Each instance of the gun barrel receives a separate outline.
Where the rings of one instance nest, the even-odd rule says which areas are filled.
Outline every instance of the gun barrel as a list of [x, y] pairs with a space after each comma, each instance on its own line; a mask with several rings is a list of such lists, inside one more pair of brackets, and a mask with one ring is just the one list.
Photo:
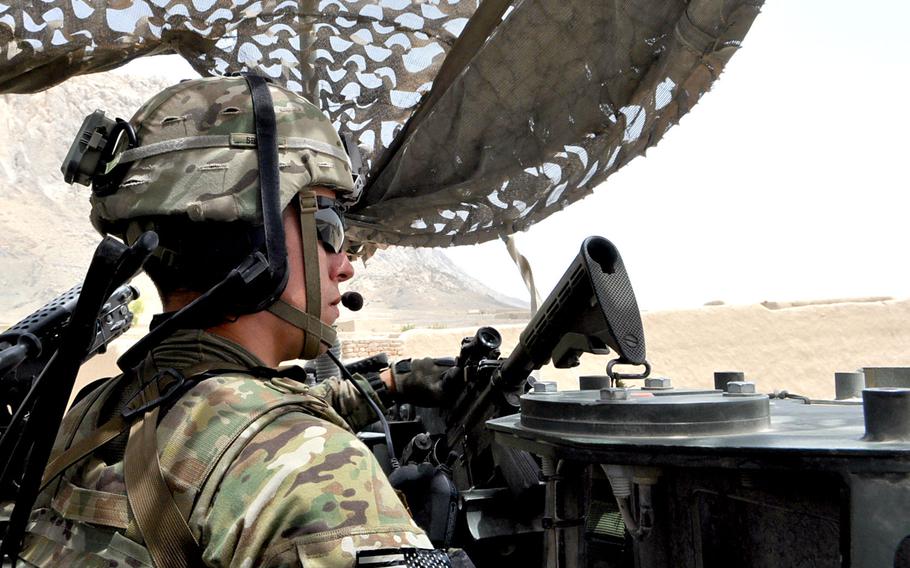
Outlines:
[[[70, 289], [19, 322], [0, 335], [0, 382], [11, 380], [12, 373], [36, 375], [60, 346], [61, 332], [68, 324], [72, 316], [83, 286], [79, 285]], [[86, 353], [86, 359], [103, 350], [114, 339], [129, 329], [133, 316], [128, 307], [129, 302], [139, 297], [138, 290], [125, 283], [113, 292], [103, 307], [96, 322], [96, 332], [89, 349]], [[22, 364], [22, 369], [17, 369]]]
[[0, 346], [16, 344], [20, 336], [29, 333], [39, 337], [63, 327], [73, 313], [82, 288], [81, 283], [58, 296], [35, 312], [18, 322], [0, 335]]
[[519, 340], [519, 342], [508, 358], [504, 361], [500, 368], [499, 375], [501, 383], [505, 388], [510, 389], [515, 388], [531, 375], [529, 374], [543, 365], [536, 366], [529, 354], [526, 346], [523, 341]]

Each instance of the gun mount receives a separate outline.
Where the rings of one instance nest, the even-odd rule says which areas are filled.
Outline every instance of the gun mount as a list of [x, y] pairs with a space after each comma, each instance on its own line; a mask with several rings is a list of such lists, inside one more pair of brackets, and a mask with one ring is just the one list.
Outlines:
[[[613, 376], [583, 378], [580, 391], [535, 390], [520, 396], [520, 412], [485, 422], [496, 437], [492, 445], [530, 452], [540, 458], [547, 495], [543, 502], [544, 556], [547, 567], [617, 566], [655, 567], [788, 566], [910, 566], [910, 437], [910, 389], [888, 387], [862, 391], [863, 401], [812, 401], [804, 397], [781, 398], [756, 391], [755, 384], [734, 380], [717, 389], [697, 391], [672, 388], [669, 379], [650, 379], [640, 388], [618, 387]], [[620, 353], [620, 362], [644, 363], [644, 338], [633, 325], [625, 328], [611, 323], [635, 321], [628, 313], [619, 319], [604, 303], [613, 297], [626, 299], [627, 312], [637, 311], [628, 278], [598, 279], [595, 266], [591, 302], [577, 321], [596, 321], [583, 338], [570, 332], [535, 343], [534, 356], [519, 354], [521, 361], [570, 360], [577, 351], [600, 352], [592, 336]], [[641, 346], [640, 357], [620, 349]], [[615, 338], [641, 337], [639, 342], [619, 341]], [[542, 314], [521, 336], [524, 340]], [[585, 246], [573, 266], [585, 257]], [[554, 304], [555, 291], [544, 306]]]
[[[561, 503], [561, 511], [548, 511], [548, 566], [633, 566], [651, 567], [664, 566], [903, 566], [910, 552], [910, 523], [905, 512], [910, 504], [910, 444], [908, 440], [908, 389], [866, 389], [864, 403], [837, 404], [833, 401], [770, 400], [768, 394], [630, 390], [625, 399], [612, 399], [599, 390], [525, 394], [521, 401], [521, 414], [488, 421], [498, 444], [523, 449], [541, 457], [549, 471], [547, 503]], [[879, 406], [883, 397], [892, 403], [888, 411]], [[631, 503], [629, 513], [623, 511], [623, 499]], [[641, 520], [647, 516], [648, 528], [643, 532]], [[614, 558], [615, 563], [602, 563], [602, 558]]]
[[488, 419], [514, 414], [518, 410], [519, 398], [525, 391], [530, 374], [552, 360], [558, 368], [577, 366], [582, 353], [608, 354], [613, 350], [619, 356], [609, 364], [642, 365], [645, 371], [635, 377], [646, 377], [649, 369], [641, 320], [633, 290], [619, 252], [611, 242], [601, 237], [590, 237], [583, 242], [577, 255], [555, 288], [522, 333], [518, 344], [507, 358], [499, 359], [500, 336], [493, 328], [481, 328], [475, 336], [464, 339], [456, 365], [463, 370], [465, 381], [453, 405], [443, 410], [423, 409], [418, 414], [438, 443], [427, 459], [450, 472], [452, 483], [463, 501], [461, 531], [451, 543], [448, 533], [433, 542], [441, 546], [467, 546], [479, 566], [488, 565], [498, 552], [489, 552], [504, 542], [524, 560], [539, 558], [542, 524], [541, 506], [543, 501], [540, 465], [529, 453], [494, 443], [492, 433], [483, 426]]
[[[910, 566], [910, 390], [890, 387], [863, 390], [863, 401], [822, 401], [763, 394], [740, 377], [720, 377], [719, 388], [696, 390], [674, 388], [669, 379], [648, 378], [641, 387], [629, 388], [627, 381], [648, 375], [644, 336], [633, 292], [616, 248], [604, 239], [590, 238], [506, 359], [479, 359], [466, 369], [467, 385], [455, 405], [444, 412], [447, 447], [459, 458], [449, 460], [463, 515], [455, 545], [467, 547], [478, 567], [541, 560], [549, 568], [780, 566]], [[579, 392], [537, 388], [527, 393], [526, 378], [550, 360], [558, 367], [573, 366], [581, 353], [603, 354], [617, 352], [605, 376], [581, 377]], [[645, 365], [641, 375], [613, 374], [612, 363]], [[541, 468], [532, 472], [526, 467], [532, 454]], [[534, 492], [534, 475], [538, 475], [546, 490]]]

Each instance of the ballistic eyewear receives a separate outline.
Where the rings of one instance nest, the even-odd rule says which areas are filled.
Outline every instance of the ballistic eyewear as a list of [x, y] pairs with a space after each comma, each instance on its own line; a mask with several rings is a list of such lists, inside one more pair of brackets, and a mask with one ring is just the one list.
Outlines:
[[317, 196], [317, 209], [315, 213], [317, 236], [327, 252], [338, 254], [345, 251], [345, 232], [344, 209], [333, 199], [322, 196]]

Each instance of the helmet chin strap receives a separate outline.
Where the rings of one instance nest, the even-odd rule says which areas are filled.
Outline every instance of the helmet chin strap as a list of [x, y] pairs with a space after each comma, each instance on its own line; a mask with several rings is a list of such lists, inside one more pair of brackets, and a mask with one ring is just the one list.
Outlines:
[[304, 342], [299, 358], [304, 359], [313, 359], [320, 354], [322, 342], [330, 348], [334, 343], [337, 335], [335, 329], [321, 321], [321, 308], [322, 302], [320, 284], [320, 275], [318, 251], [319, 244], [317, 235], [315, 214], [317, 209], [315, 192], [303, 191], [298, 194], [306, 296], [306, 311], [280, 299], [267, 308], [268, 311], [304, 332]]

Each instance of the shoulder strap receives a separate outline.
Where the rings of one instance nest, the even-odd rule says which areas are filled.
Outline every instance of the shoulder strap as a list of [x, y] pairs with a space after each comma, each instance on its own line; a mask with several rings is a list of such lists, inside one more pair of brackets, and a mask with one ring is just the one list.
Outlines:
[[[130, 433], [124, 457], [124, 476], [129, 504], [145, 543], [157, 567], [164, 568], [188, 568], [199, 563], [202, 552], [191, 530], [176, 504], [162, 474], [158, 458], [156, 428], [159, 414], [159, 406], [155, 405], [145, 410], [132, 424], [122, 415], [118, 415], [54, 458], [45, 471], [42, 481], [42, 490], [67, 468], [80, 461], [130, 427]], [[157, 381], [152, 380], [137, 396], [137, 403], [145, 406], [160, 399]], [[211, 369], [197, 369], [195, 374], [209, 373]]]
[[185, 568], [196, 565], [201, 561], [202, 551], [191, 530], [176, 504], [163, 476], [158, 457], [156, 427], [160, 408], [156, 407], [146, 412], [132, 425], [124, 459], [124, 477], [130, 506], [146, 546], [158, 568]]
[[[132, 426], [124, 458], [124, 477], [129, 504], [143, 540], [158, 568], [184, 568], [200, 565], [203, 552], [190, 527], [187, 516], [176, 500], [165, 479], [161, 460], [171, 459], [166, 455], [160, 459], [158, 448], [158, 417], [170, 407], [160, 402], [174, 402], [168, 394], [160, 395], [147, 387], [142, 393], [143, 400], [138, 402], [144, 410], [141, 416]], [[300, 400], [292, 396], [283, 396], [268, 388], [267, 391], [276, 395], [256, 407], [239, 422], [211, 448], [214, 458], [206, 470], [218, 463], [233, 441], [257, 419], [279, 408], [300, 405]], [[203, 363], [185, 371], [188, 378], [176, 390], [177, 398], [205, 379], [234, 372], [263, 377], [273, 377], [281, 374], [273, 369], [261, 368], [251, 369], [224, 363]]]
[[46, 468], [41, 483], [40, 491], [44, 491], [49, 484], [67, 468], [88, 456], [93, 452], [125, 431], [128, 425], [122, 417], [118, 415], [69, 448], [53, 458]]
[[[200, 565], [202, 550], [165, 480], [160, 463], [157, 440], [158, 419], [168, 409], [160, 403], [168, 402], [172, 395], [180, 396], [204, 379], [232, 372], [240, 372], [262, 377], [281, 376], [284, 372], [262, 368], [250, 369], [226, 363], [208, 362], [186, 369], [186, 379], [178, 382], [178, 388], [172, 389], [164, 386], [166, 393], [162, 395], [157, 380], [149, 381], [129, 405], [131, 411], [115, 417], [55, 457], [46, 470], [42, 480], [42, 488], [46, 487], [67, 468], [80, 461], [129, 428], [129, 437], [124, 458], [124, 478], [129, 505], [145, 544], [157, 567], [166, 568], [183, 568]], [[282, 396], [275, 392], [276, 397], [255, 409], [254, 415], [246, 416], [238, 428], [242, 431], [258, 418], [279, 408], [300, 405], [300, 400], [292, 396]], [[226, 447], [215, 450], [215, 462], [219, 462]], [[235, 436], [229, 436], [225, 439], [233, 440]]]
[[124, 480], [129, 504], [145, 544], [157, 568], [187, 568], [200, 565], [203, 552], [190, 527], [180, 510], [162, 472], [159, 456], [157, 438], [157, 427], [161, 403], [178, 391], [187, 383], [194, 383], [217, 374], [234, 370], [240, 370], [239, 366], [220, 363], [202, 363], [187, 370], [189, 381], [182, 378], [175, 388], [163, 396], [159, 393], [157, 380], [153, 380], [140, 394], [139, 408], [144, 410], [140, 418], [132, 424], [124, 457]]

